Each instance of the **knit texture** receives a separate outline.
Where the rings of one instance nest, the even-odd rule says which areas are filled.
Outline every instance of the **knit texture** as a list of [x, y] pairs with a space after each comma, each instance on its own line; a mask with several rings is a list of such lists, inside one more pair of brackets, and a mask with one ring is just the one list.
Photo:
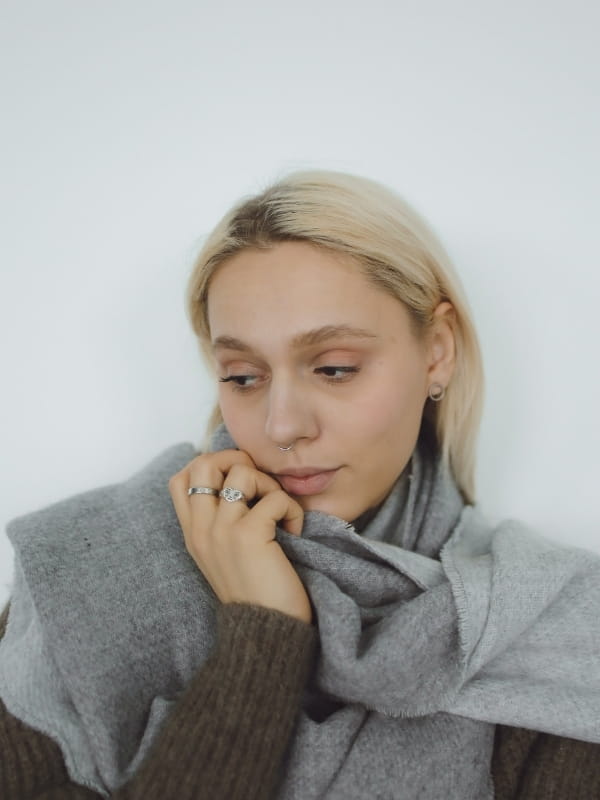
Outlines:
[[495, 800], [598, 800], [600, 796], [600, 745], [532, 731], [501, 726], [497, 726], [493, 761], [492, 765], [495, 789]]
[[[310, 634], [305, 648], [306, 627], [298, 621], [279, 619], [277, 613], [248, 606], [228, 606], [220, 616], [226, 626], [244, 629], [244, 635], [229, 637], [236, 646], [236, 653], [228, 652], [223, 642], [219, 647], [219, 655], [204, 666], [196, 678], [203, 692], [214, 682], [222, 704], [212, 703], [214, 717], [210, 717], [205, 708], [195, 708], [196, 696], [193, 686], [187, 691], [177, 710], [177, 717], [167, 723], [164, 735], [158, 742], [138, 775], [113, 795], [114, 800], [179, 800], [182, 796], [201, 800], [241, 800], [246, 797], [270, 797], [270, 781], [281, 758], [286, 732], [291, 730], [298, 709], [300, 684], [306, 676], [298, 669], [295, 682], [287, 668], [297, 644], [301, 663], [309, 663], [314, 640]], [[496, 800], [592, 800], [600, 797], [600, 746], [526, 730], [497, 726], [492, 767]], [[29, 728], [8, 713], [0, 701], [0, 797], [7, 800], [99, 800], [100, 795], [69, 780], [60, 749], [52, 740]], [[284, 738], [272, 749], [260, 746], [260, 728], [253, 728], [249, 709], [255, 706], [253, 692], [268, 698], [268, 735], [274, 736], [272, 725], [281, 722]], [[278, 693], [278, 703], [272, 691], [271, 664], [277, 661], [278, 653], [282, 658], [285, 682], [289, 682], [289, 691]], [[232, 660], [225, 670], [231, 677], [230, 691], [220, 690], [219, 662], [224, 658]], [[209, 759], [206, 753], [218, 749], [224, 754], [220, 769], [215, 769], [218, 759]], [[253, 627], [254, 638], [250, 638], [245, 622], [246, 616], [263, 624]], [[252, 681], [246, 681], [244, 670], [234, 670], [235, 659], [250, 670]], [[332, 708], [314, 708], [315, 715], [325, 718]], [[4, 635], [7, 611], [0, 616], [0, 638]], [[179, 752], [180, 743], [190, 753], [188, 763]], [[224, 713], [230, 719], [227, 728], [220, 724]], [[247, 775], [246, 781], [231, 779], [232, 775]], [[270, 640], [271, 649], [266, 652], [264, 636]], [[272, 634], [277, 629], [281, 638], [273, 639]], [[185, 785], [192, 794], [182, 794]], [[215, 748], [214, 735], [219, 738]]]
[[[277, 531], [277, 539], [302, 578], [313, 602], [321, 644], [315, 672], [307, 689], [283, 768], [277, 796], [285, 799], [399, 797], [477, 799], [491, 797], [490, 766], [495, 721], [594, 739], [599, 732], [597, 655], [599, 558], [537, 538], [515, 523], [493, 528], [472, 508], [463, 509], [458, 491], [435, 458], [417, 450], [411, 459], [408, 495], [395, 489], [361, 535], [345, 522], [314, 511], [307, 513], [301, 538]], [[174, 711], [175, 701], [213, 651], [216, 636], [216, 600], [185, 551], [164, 484], [190, 450], [175, 447], [127, 483], [90, 493], [14, 522], [9, 529], [18, 558], [10, 628], [0, 647], [2, 696], [13, 715], [59, 739], [72, 780], [102, 787], [106, 795], [138, 770]]]
[[[313, 627], [279, 612], [247, 604], [226, 604], [218, 609], [218, 643], [214, 652], [192, 681], [165, 724], [150, 753], [134, 777], [111, 795], [117, 800], [267, 800], [272, 796], [278, 768], [291, 734], [299, 706], [301, 693], [312, 665], [316, 642], [316, 633]], [[67, 773], [59, 747], [49, 738], [27, 727], [0, 704], [0, 797], [4, 800], [27, 800], [31, 798], [100, 798], [97, 793], [72, 783]], [[0, 622], [0, 635], [4, 635], [5, 613]]]

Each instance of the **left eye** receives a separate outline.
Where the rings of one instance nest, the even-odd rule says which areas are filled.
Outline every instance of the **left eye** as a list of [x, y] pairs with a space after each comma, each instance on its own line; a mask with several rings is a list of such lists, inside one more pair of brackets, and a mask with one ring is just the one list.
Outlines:
[[342, 380], [350, 376], [350, 375], [358, 372], [358, 368], [350, 366], [323, 366], [315, 369], [315, 372], [331, 379], [338, 380]]

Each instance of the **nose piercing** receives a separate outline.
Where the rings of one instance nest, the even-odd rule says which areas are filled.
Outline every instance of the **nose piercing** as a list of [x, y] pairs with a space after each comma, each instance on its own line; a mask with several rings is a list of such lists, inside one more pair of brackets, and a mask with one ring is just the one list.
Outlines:
[[286, 447], [278, 446], [278, 449], [282, 451], [290, 451], [293, 447], [295, 443], [293, 442], [288, 446]]

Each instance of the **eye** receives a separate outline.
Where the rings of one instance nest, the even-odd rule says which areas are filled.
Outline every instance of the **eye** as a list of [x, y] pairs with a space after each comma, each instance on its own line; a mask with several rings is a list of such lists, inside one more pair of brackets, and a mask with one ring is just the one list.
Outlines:
[[252, 389], [259, 378], [255, 375], [239, 374], [241, 375], [232, 375], [219, 378], [219, 382], [224, 383], [230, 382], [232, 384], [232, 388], [236, 390], [241, 391]]
[[315, 368], [315, 373], [323, 375], [330, 383], [339, 383], [349, 379], [354, 374], [359, 373], [359, 368], [354, 366], [338, 366], [328, 365], [326, 366]]

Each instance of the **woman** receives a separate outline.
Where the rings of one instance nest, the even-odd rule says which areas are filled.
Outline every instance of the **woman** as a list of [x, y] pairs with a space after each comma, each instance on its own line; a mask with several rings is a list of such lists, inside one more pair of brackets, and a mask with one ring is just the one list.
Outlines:
[[459, 285], [442, 249], [423, 222], [392, 193], [363, 178], [320, 172], [293, 175], [230, 212], [207, 240], [190, 280], [189, 307], [193, 327], [218, 378], [219, 400], [209, 452], [197, 456], [187, 444], [172, 448], [123, 485], [93, 491], [12, 523], [9, 530], [17, 556], [15, 585], [0, 655], [4, 797], [226, 798], [509, 798], [594, 797], [600, 790], [598, 759], [600, 694], [597, 658], [600, 558], [536, 538], [512, 522], [493, 529], [473, 506], [474, 452], [482, 389], [479, 349]]

